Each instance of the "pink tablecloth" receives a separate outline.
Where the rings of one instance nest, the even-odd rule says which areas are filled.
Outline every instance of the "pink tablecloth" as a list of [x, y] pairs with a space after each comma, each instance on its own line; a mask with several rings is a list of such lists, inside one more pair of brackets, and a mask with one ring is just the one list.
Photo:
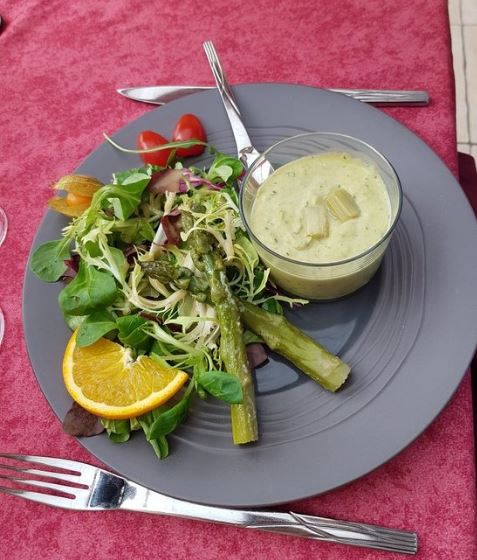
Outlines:
[[[21, 323], [21, 298], [22, 280], [28, 252], [53, 180], [70, 171], [102, 140], [101, 131], [114, 131], [150, 108], [121, 98], [114, 91], [114, 87], [146, 83], [212, 83], [201, 47], [203, 39], [214, 40], [232, 82], [274, 81], [348, 87], [428, 89], [433, 100], [429, 108], [387, 109], [388, 113], [419, 134], [456, 173], [454, 91], [446, 1], [442, 0], [344, 0], [340, 2], [267, 0], [158, 2], [117, 0], [109, 2], [46, 0], [3, 0], [0, 11], [6, 25], [0, 37], [0, 165], [1, 203], [11, 220], [8, 239], [0, 251], [1, 302], [6, 318], [6, 336], [1, 349], [0, 450], [48, 454], [95, 462], [75, 439], [65, 436], [58, 421], [40, 391], [26, 356]], [[421, 544], [418, 558], [466, 560], [477, 557], [475, 526], [475, 486], [470, 382], [467, 376], [449, 405], [423, 435], [392, 461], [364, 478], [334, 492], [294, 504], [295, 510], [418, 530]], [[46, 559], [158, 559], [199, 558], [259, 559], [286, 558], [357, 559], [390, 558], [394, 555], [355, 549], [189, 521], [126, 513], [76, 513], [57, 510], [2, 495], [0, 499], [0, 557], [12, 560]]]

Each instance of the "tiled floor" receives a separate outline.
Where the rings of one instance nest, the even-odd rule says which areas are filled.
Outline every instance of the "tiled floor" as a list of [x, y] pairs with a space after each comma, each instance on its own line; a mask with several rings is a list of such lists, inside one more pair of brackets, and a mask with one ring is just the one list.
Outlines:
[[469, 153], [477, 160], [477, 0], [449, 0], [449, 6], [456, 87], [457, 111], [457, 134], [459, 151]]

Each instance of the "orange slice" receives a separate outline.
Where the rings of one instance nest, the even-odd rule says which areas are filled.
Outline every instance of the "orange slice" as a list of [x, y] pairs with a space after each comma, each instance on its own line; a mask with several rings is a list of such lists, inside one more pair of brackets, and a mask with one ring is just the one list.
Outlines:
[[165, 367], [148, 357], [140, 356], [134, 361], [130, 350], [116, 343], [104, 338], [87, 347], [77, 347], [75, 331], [70, 339], [66, 348], [63, 361], [63, 376], [65, 387], [75, 402], [93, 414], [110, 419], [121, 419], [132, 418], [146, 413], [164, 403], [176, 394], [188, 380], [188, 375], [181, 370]]

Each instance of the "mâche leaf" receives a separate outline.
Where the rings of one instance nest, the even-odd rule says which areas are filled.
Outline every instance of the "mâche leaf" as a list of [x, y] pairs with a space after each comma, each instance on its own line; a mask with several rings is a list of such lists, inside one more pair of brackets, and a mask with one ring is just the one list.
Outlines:
[[94, 312], [83, 321], [80, 326], [77, 334], [76, 343], [79, 347], [88, 346], [92, 344], [111, 331], [118, 328], [113, 315], [108, 310], [100, 310]]
[[166, 437], [162, 436], [154, 440], [150, 440], [149, 442], [154, 450], [156, 456], [160, 459], [165, 459], [169, 454], [169, 446]]
[[114, 184], [122, 184], [130, 177], [134, 175], [140, 174], [151, 175], [152, 173], [151, 167], [154, 166], [149, 166], [147, 167], [142, 167], [132, 168], [125, 170], [113, 173], [113, 180]]
[[148, 173], [138, 171], [130, 174], [123, 178], [121, 182], [117, 184], [108, 186], [105, 196], [111, 205], [116, 217], [121, 220], [125, 220], [129, 218], [136, 209], [141, 201], [142, 194], [150, 181], [151, 177]]
[[152, 447], [156, 455], [160, 459], [165, 459], [169, 454], [169, 446], [165, 436], [159, 436], [154, 439], [150, 437], [151, 428], [154, 422], [160, 415], [164, 409], [162, 406], [136, 419], [143, 430], [147, 440]]
[[76, 277], [59, 293], [59, 304], [64, 314], [75, 315], [86, 315], [96, 310], [109, 306], [116, 299], [118, 291], [114, 278], [110, 273], [102, 271], [98, 271], [95, 267], [87, 265], [81, 262]]
[[87, 317], [87, 315], [81, 316], [83, 315], [72, 315], [65, 313], [63, 313], [63, 315], [65, 322], [69, 328], [73, 331], [79, 328], [82, 323]]
[[108, 244], [108, 251], [111, 256], [110, 262], [114, 263], [114, 268], [119, 271], [118, 275], [120, 278], [124, 278], [126, 274], [129, 267], [128, 263], [123, 251], [115, 247], [110, 247]]
[[42, 280], [46, 282], [55, 282], [62, 276], [67, 269], [67, 265], [64, 261], [70, 259], [70, 240], [66, 238], [61, 239], [50, 241], [42, 244], [36, 249], [31, 258], [31, 270]]
[[216, 398], [230, 404], [241, 404], [243, 400], [243, 391], [239, 379], [234, 375], [227, 372], [214, 370], [210, 371], [202, 372], [198, 373], [197, 381], [200, 386], [210, 394]]
[[235, 158], [217, 152], [215, 159], [207, 173], [206, 178], [212, 182], [218, 182], [229, 183], [239, 177], [243, 171], [243, 167], [240, 161]]
[[128, 244], [139, 244], [145, 241], [153, 241], [155, 233], [154, 230], [149, 222], [146, 218], [134, 218], [134, 217], [124, 221], [116, 221], [112, 227], [112, 231], [117, 232], [122, 241]]
[[152, 339], [144, 330], [145, 325], [149, 322], [138, 314], [119, 317], [116, 322], [116, 325], [119, 330], [118, 337], [121, 343], [136, 350], [136, 352], [147, 351], [152, 343]]
[[185, 420], [190, 402], [190, 396], [186, 395], [175, 405], [169, 409], [161, 413], [154, 421], [150, 427], [147, 437], [148, 440], [153, 440], [171, 433]]
[[130, 419], [122, 420], [113, 420], [101, 418], [101, 422], [106, 430], [110, 440], [116, 443], [122, 443], [128, 441], [130, 438], [131, 428]]

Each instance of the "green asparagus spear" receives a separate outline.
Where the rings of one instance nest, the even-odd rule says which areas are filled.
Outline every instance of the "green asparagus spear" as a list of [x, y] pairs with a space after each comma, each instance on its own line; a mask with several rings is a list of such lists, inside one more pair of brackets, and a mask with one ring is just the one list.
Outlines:
[[167, 257], [159, 256], [156, 260], [139, 262], [141, 267], [150, 277], [156, 278], [162, 282], [169, 282], [178, 283], [184, 285], [184, 288], [187, 289], [188, 283], [192, 275], [192, 271], [184, 267], [179, 267], [172, 263]]
[[[258, 431], [253, 380], [246, 353], [240, 316], [237, 302], [232, 293], [227, 281], [223, 260], [214, 248], [214, 238], [205, 232], [196, 230], [189, 235], [189, 244], [195, 266], [205, 273], [210, 287], [210, 300], [215, 309], [221, 334], [220, 343], [221, 356], [227, 371], [236, 376], [240, 381], [243, 393], [243, 403], [231, 406], [231, 419], [233, 440], [235, 444], [243, 444], [258, 440]], [[184, 230], [188, 231], [192, 226], [192, 217], [187, 213], [183, 211], [182, 220]]]
[[153, 261], [146, 261], [140, 262], [141, 268], [145, 271], [148, 276], [158, 279], [162, 282], [175, 284], [178, 288], [190, 291], [198, 301], [205, 302], [209, 296], [209, 287], [207, 282], [203, 279], [193, 274], [191, 270], [185, 267], [177, 266], [171, 262], [167, 257], [161, 256]]
[[246, 327], [262, 338], [268, 347], [289, 360], [310, 377], [327, 389], [334, 392], [345, 382], [350, 371], [349, 366], [318, 343], [287, 321], [284, 316], [270, 313], [248, 302], [240, 301], [238, 305], [242, 320]]
[[[236, 299], [242, 321], [248, 329], [258, 335], [264, 340], [268, 347], [280, 354], [325, 388], [334, 392], [345, 382], [350, 371], [350, 367], [332, 354], [325, 348], [288, 322], [284, 316], [273, 314], [253, 304]], [[198, 289], [191, 281], [187, 289], [196, 297], [204, 297], [212, 304], [210, 293], [202, 284]], [[171, 281], [171, 274], [168, 278], [164, 276], [163, 281]]]

